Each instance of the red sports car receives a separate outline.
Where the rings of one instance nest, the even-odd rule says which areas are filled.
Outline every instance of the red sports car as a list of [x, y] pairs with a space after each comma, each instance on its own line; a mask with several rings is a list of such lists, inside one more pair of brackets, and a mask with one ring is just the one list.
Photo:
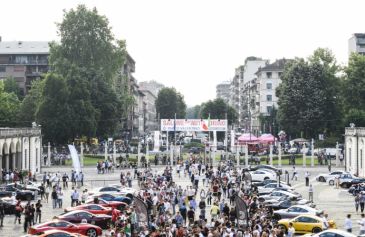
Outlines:
[[87, 200], [86, 203], [87, 204], [98, 204], [105, 207], [109, 207], [114, 208], [120, 211], [123, 211], [127, 209], [129, 205], [123, 202], [115, 201], [107, 201], [103, 199], [99, 198], [95, 199], [97, 200], [91, 199]]
[[98, 215], [93, 214], [87, 211], [81, 210], [77, 210], [66, 213], [54, 218], [65, 221], [68, 221], [72, 223], [80, 223], [85, 221], [86, 222], [101, 227], [102, 229], [106, 229], [108, 228], [110, 223], [111, 223], [111, 216], [102, 214]]
[[88, 224], [80, 224], [76, 225], [66, 221], [58, 220], [52, 220], [54, 221], [47, 222], [40, 224], [32, 226], [28, 229], [28, 234], [37, 235], [39, 235], [49, 230], [60, 230], [65, 231], [71, 233], [75, 233], [91, 237], [95, 237], [103, 235], [102, 234], [102, 229], [99, 227], [94, 225]]
[[[85, 204], [80, 206], [70, 207], [65, 209], [65, 212], [69, 212], [77, 210], [84, 210], [89, 212], [93, 214], [97, 214], [112, 215], [112, 208], [110, 207], [105, 207], [101, 205], [97, 204]], [[119, 209], [118, 212], [120, 212]]]

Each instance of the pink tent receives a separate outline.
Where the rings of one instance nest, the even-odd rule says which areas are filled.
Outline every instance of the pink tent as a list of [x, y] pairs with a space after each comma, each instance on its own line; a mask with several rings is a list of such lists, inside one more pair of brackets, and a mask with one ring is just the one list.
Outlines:
[[246, 133], [242, 134], [238, 139], [239, 142], [253, 142], [258, 141], [258, 138], [252, 134]]
[[263, 134], [257, 139], [262, 143], [270, 143], [275, 141], [275, 137], [273, 135], [269, 134]]

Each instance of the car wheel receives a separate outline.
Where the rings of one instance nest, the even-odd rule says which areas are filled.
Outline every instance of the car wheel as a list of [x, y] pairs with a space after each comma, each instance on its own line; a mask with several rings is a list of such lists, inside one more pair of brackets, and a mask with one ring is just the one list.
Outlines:
[[86, 235], [90, 237], [97, 237], [97, 233], [95, 229], [91, 228], [92, 229], [88, 229]]
[[269, 178], [270, 177], [265, 177], [264, 180], [268, 180]]
[[329, 185], [333, 186], [334, 185], [334, 181], [332, 180], [330, 180], [329, 183]]
[[340, 185], [342, 188], [346, 188], [345, 189], [350, 187], [351, 186], [347, 183], [343, 183]]
[[321, 228], [317, 227], [313, 228], [312, 232], [314, 233], [318, 233], [322, 231]]
[[322, 176], [320, 177], [319, 178], [320, 183], [321, 182], [325, 182], [326, 181], [324, 177]]
[[280, 224], [279, 226], [278, 224], [278, 228], [284, 230], [284, 233], [287, 233], [287, 229], [285, 225]]

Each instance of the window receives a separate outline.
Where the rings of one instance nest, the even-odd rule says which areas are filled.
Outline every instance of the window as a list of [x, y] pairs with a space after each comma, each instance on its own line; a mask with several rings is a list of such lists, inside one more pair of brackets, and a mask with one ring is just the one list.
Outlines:
[[272, 72], [266, 72], [266, 74], [267, 78], [271, 78], [272, 76]]
[[266, 109], [267, 109], [267, 113], [270, 114], [272, 113], [272, 106], [267, 106]]
[[303, 217], [298, 217], [297, 220], [298, 222], [307, 223], [318, 223], [318, 221], [310, 217], [302, 216]]
[[278, 72], [278, 77], [280, 78], [282, 74], [282, 72]]
[[0, 72], [6, 72], [6, 67], [4, 66], [0, 66]]
[[272, 83], [266, 83], [266, 89], [272, 89]]
[[267, 101], [272, 101], [272, 95], [267, 95], [266, 97]]
[[337, 236], [338, 237], [343, 235], [338, 235], [334, 233], [330, 232], [326, 232], [324, 233], [319, 235], [319, 237], [336, 237]]

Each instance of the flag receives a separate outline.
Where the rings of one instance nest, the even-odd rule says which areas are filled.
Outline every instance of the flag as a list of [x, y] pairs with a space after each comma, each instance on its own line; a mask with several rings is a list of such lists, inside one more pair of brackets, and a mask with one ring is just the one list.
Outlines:
[[139, 226], [148, 226], [149, 222], [149, 218], [148, 214], [147, 205], [142, 199], [138, 197], [134, 197], [133, 201], [134, 201], [135, 212], [136, 212], [138, 219]]
[[237, 192], [235, 195], [234, 202], [235, 200], [235, 206], [237, 222], [239, 228], [244, 228], [248, 227], [248, 216], [247, 205], [239, 195]]
[[210, 119], [210, 114], [209, 114], [207, 122], [207, 124], [204, 122], [202, 126], [203, 130], [205, 131], [209, 131]]

